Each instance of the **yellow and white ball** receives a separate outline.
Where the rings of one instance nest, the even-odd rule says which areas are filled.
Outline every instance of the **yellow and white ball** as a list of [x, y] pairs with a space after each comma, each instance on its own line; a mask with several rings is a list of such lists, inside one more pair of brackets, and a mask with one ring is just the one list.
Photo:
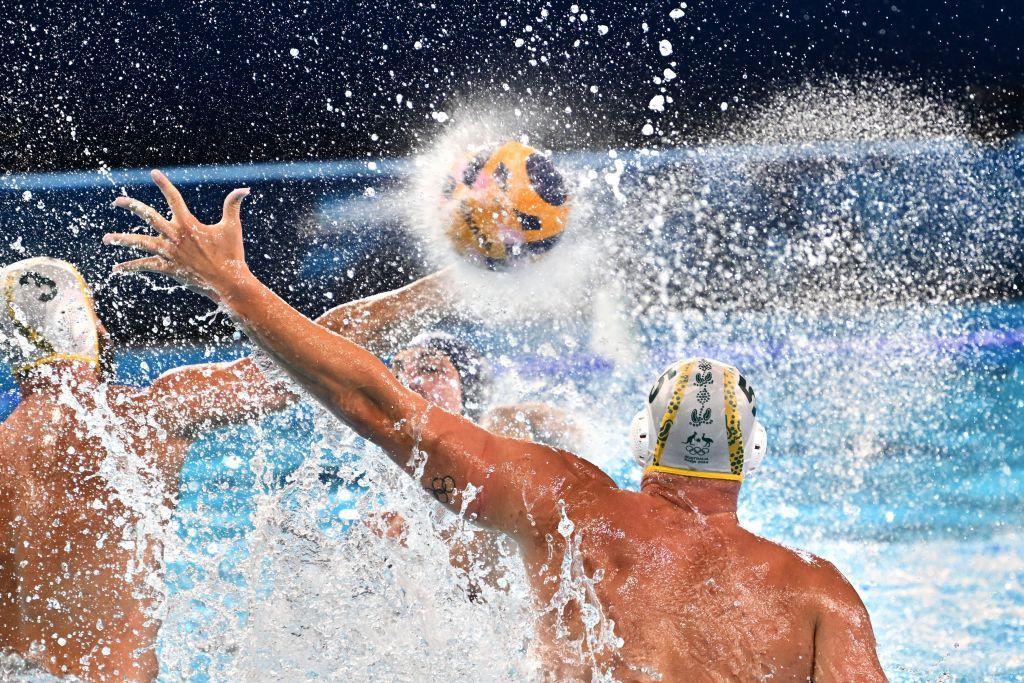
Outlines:
[[442, 203], [446, 216], [446, 235], [457, 251], [472, 261], [494, 269], [501, 269], [525, 260], [531, 260], [548, 251], [561, 239], [568, 220], [570, 203], [565, 180], [548, 156], [529, 146], [516, 141], [511, 141], [468, 157], [457, 164], [445, 180]]

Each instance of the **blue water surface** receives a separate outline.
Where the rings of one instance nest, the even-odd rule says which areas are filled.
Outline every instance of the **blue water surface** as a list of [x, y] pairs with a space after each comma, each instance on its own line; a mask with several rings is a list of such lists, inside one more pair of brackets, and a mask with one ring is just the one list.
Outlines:
[[[747, 482], [741, 502], [741, 520], [774, 540], [820, 553], [833, 561], [860, 591], [872, 615], [885, 668], [894, 680], [1018, 680], [1024, 678], [1024, 546], [1019, 530], [1024, 519], [1024, 351], [1024, 305], [1009, 303], [956, 308], [957, 334], [871, 340], [869, 352], [863, 339], [822, 332], [823, 356], [833, 363], [873, 353], [884, 359], [900, 352], [899, 345], [931, 345], [950, 363], [945, 385], [925, 410], [892, 416], [887, 429], [874, 432], [864, 448], [850, 448], [843, 420], [807, 424], [808, 405], [786, 407], [785, 385], [801, 381], [783, 361], [792, 355], [792, 344], [783, 338], [722, 352], [747, 357], [760, 374], [762, 416], [772, 440], [765, 470]], [[236, 541], [242, 554], [256, 487], [252, 470], [245, 465], [259, 451], [271, 460], [273, 476], [284, 482], [309, 454], [314, 439], [311, 408], [302, 406], [263, 422], [257, 439], [251, 427], [209, 434], [194, 446], [182, 475], [181, 512], [203, 511], [204, 524], [178, 529], [193, 544]], [[609, 430], [604, 449], [594, 457], [622, 486], [637, 486], [638, 469], [626, 456], [625, 433], [637, 399], [624, 389], [612, 363], [584, 355], [557, 360], [525, 356], [516, 359], [515, 370], [525, 375], [575, 382], [584, 394], [599, 396], [618, 386], [613, 402], [620, 407], [598, 429]], [[199, 358], [171, 350], [127, 353], [120, 366], [129, 377], [142, 382], [161, 368]], [[338, 481], [327, 466], [321, 479], [338, 501], [328, 524], [346, 525], [353, 500], [364, 493], [352, 482]], [[172, 566], [172, 582], [187, 582], [187, 572]], [[662, 349], [650, 349], [652, 373]]]

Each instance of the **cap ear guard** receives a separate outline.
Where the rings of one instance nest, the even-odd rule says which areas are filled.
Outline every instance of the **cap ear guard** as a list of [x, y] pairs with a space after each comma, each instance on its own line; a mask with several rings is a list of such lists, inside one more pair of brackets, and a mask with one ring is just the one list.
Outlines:
[[649, 451], [649, 411], [645, 408], [636, 413], [631, 424], [630, 436], [631, 448], [633, 456], [636, 461], [641, 467], [645, 467], [648, 463]]
[[746, 444], [744, 456], [743, 469], [744, 476], [756, 471], [759, 467], [766, 453], [767, 447], [767, 434], [765, 429], [759, 421], [755, 419], [754, 424]]

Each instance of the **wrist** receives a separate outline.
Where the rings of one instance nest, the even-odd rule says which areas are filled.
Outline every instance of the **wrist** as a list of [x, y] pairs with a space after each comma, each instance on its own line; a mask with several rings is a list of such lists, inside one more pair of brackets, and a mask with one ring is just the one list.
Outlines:
[[220, 300], [226, 305], [233, 309], [235, 305], [245, 299], [247, 295], [252, 289], [253, 284], [258, 284], [258, 280], [253, 275], [244, 261], [231, 261], [222, 271], [213, 287]]

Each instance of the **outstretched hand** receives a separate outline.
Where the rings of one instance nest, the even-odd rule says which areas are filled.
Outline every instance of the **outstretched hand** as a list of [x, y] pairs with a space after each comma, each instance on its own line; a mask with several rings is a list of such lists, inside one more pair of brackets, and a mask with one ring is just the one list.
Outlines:
[[248, 273], [244, 252], [240, 219], [240, 208], [243, 198], [249, 194], [248, 188], [235, 189], [225, 198], [221, 220], [214, 224], [203, 224], [192, 215], [179, 191], [162, 172], [155, 170], [150, 174], [170, 206], [172, 214], [167, 220], [159, 211], [140, 201], [129, 197], [119, 197], [113, 205], [127, 209], [141, 218], [159, 234], [153, 235], [126, 233], [108, 233], [102, 238], [105, 244], [135, 248], [152, 255], [114, 265], [114, 272], [152, 271], [165, 274], [215, 299], [223, 289]]

